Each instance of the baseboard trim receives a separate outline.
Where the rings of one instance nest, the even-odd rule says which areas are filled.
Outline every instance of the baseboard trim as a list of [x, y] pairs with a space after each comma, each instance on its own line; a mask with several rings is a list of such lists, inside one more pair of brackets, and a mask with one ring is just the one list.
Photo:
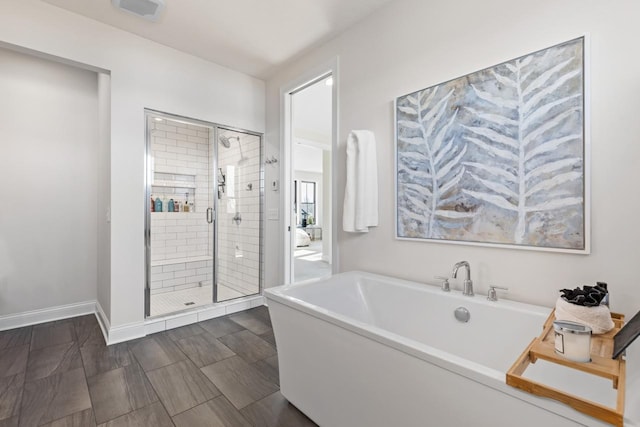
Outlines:
[[259, 306], [265, 305], [266, 299], [261, 295], [241, 299], [188, 312], [117, 326], [111, 326], [110, 321], [99, 302], [95, 301], [89, 301], [8, 315], [0, 316], [0, 331], [69, 318], [90, 314], [95, 315], [107, 345], [115, 344], [143, 337], [151, 333], [205, 320], [216, 317]]
[[96, 316], [100, 325], [105, 341], [109, 345], [115, 344], [145, 336], [145, 327], [144, 322], [135, 322], [119, 326], [112, 327], [109, 320], [98, 301], [96, 304]]
[[94, 300], [47, 308], [0, 316], [0, 331], [27, 326], [84, 315], [96, 313], [96, 301]]
[[139, 338], [146, 336], [144, 320], [140, 322], [135, 322], [119, 326], [113, 327], [109, 329], [107, 345], [111, 345]]
[[108, 317], [101, 306], [97, 300], [96, 305], [96, 317], [98, 321], [100, 327], [106, 344], [108, 344], [109, 340], [109, 336], [110, 324]]

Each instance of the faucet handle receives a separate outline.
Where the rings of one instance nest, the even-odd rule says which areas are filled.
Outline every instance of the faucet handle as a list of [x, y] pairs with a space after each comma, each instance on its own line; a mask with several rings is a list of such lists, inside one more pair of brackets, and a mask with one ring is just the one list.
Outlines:
[[487, 300], [492, 301], [498, 301], [497, 293], [496, 290], [502, 290], [506, 291], [509, 289], [505, 287], [495, 286], [490, 285], [488, 293]]
[[451, 291], [450, 290], [449, 278], [448, 277], [440, 276], [434, 276], [435, 279], [441, 280], [443, 281], [441, 287], [442, 291], [447, 292]]

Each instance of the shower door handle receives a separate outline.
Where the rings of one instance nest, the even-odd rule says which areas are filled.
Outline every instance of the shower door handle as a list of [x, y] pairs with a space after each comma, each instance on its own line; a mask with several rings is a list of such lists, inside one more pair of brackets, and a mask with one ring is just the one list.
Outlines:
[[213, 223], [213, 209], [211, 208], [207, 208], [206, 214], [207, 222], [208, 223], [210, 224]]

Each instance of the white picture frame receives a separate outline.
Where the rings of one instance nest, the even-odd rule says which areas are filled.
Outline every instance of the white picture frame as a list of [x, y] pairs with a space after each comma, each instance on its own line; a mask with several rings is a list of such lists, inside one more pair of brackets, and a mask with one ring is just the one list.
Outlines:
[[[394, 99], [395, 181], [395, 239], [430, 242], [582, 254], [590, 254], [590, 135], [588, 35], [576, 38]], [[444, 178], [439, 183], [433, 176]], [[434, 201], [434, 193], [442, 198]]]

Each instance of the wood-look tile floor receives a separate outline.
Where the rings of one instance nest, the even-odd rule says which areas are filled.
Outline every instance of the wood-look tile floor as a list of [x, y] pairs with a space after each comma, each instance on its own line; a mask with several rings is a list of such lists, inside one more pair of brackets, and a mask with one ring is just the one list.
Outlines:
[[267, 307], [260, 307], [243, 312], [152, 335], [136, 340], [106, 347], [98, 323], [93, 315], [0, 332], [0, 427], [129, 427], [163, 426], [254, 427], [304, 427], [316, 425], [286, 400], [279, 391], [278, 357]]

